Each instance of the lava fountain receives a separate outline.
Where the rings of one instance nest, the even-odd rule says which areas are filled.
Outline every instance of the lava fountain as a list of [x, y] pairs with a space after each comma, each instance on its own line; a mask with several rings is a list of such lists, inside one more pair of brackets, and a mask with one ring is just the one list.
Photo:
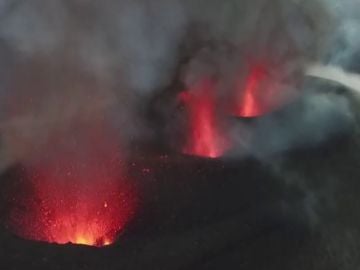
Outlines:
[[258, 116], [262, 114], [267, 110], [266, 105], [262, 101], [260, 95], [265, 93], [261, 93], [263, 81], [266, 77], [266, 68], [262, 65], [255, 65], [250, 68], [247, 78], [245, 79], [245, 83], [239, 81], [236, 86], [236, 94], [235, 115], [241, 117], [253, 117]]
[[202, 157], [215, 158], [222, 156], [227, 149], [229, 144], [229, 141], [219, 121], [217, 113], [217, 101], [215, 93], [215, 82], [209, 78], [204, 78], [196, 83], [186, 91], [180, 93], [179, 98], [183, 103], [187, 113], [188, 121], [188, 131], [186, 135], [186, 141], [183, 150], [185, 154], [200, 156]]
[[299, 87], [301, 70], [296, 70], [290, 65], [285, 65], [286, 63], [271, 64], [267, 61], [255, 60], [251, 60], [246, 66], [247, 71], [245, 77], [240, 75], [235, 83], [233, 98], [233, 104], [231, 108], [232, 115], [239, 117], [243, 117], [247, 118], [256, 117], [269, 113], [289, 103], [298, 97], [299, 93]]
[[119, 148], [114, 137], [110, 135], [109, 129], [100, 124], [91, 123], [82, 126], [76, 133], [68, 134], [58, 134], [51, 142], [51, 146], [40, 160], [25, 166], [25, 179], [30, 182], [31, 189], [26, 198], [16, 198], [18, 207], [12, 211], [9, 224], [15, 233], [27, 239], [64, 244], [68, 243], [98, 246], [110, 245], [122, 231], [133, 215], [135, 208], [135, 194], [125, 176], [119, 153]]

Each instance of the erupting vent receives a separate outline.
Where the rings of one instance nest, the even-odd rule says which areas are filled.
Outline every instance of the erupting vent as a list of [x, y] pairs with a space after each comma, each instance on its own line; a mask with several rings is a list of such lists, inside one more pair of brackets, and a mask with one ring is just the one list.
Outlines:
[[188, 132], [185, 146], [182, 151], [187, 154], [205, 157], [214, 158], [222, 156], [229, 146], [229, 141], [219, 121], [217, 111], [217, 101], [215, 93], [215, 82], [209, 78], [205, 78], [195, 84], [189, 89], [180, 94], [180, 98], [183, 103], [188, 114]]
[[261, 115], [266, 112], [267, 108], [260, 98], [262, 97], [260, 92], [262, 89], [263, 80], [266, 78], [266, 69], [261, 65], [254, 65], [250, 70], [245, 82], [238, 83], [236, 91], [237, 95], [235, 109], [235, 115], [241, 117], [253, 117]]
[[[85, 129], [88, 135], [75, 138], [74, 149], [65, 148], [63, 152], [57, 148], [55, 156], [50, 154], [48, 160], [43, 160], [37, 165], [28, 166], [25, 171], [25, 180], [30, 182], [31, 189], [26, 198], [16, 198], [19, 206], [13, 210], [10, 219], [10, 224], [15, 233], [25, 238], [62, 244], [71, 243], [98, 246], [104, 246], [112, 243], [132, 217], [135, 209], [135, 198], [134, 190], [130, 188], [129, 183], [125, 180], [119, 157], [117, 144], [103, 132], [103, 129]], [[61, 147], [61, 142], [55, 147]]]

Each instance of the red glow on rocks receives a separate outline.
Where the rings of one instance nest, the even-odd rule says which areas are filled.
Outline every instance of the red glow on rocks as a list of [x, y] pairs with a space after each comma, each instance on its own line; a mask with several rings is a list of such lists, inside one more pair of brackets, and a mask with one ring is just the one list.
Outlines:
[[261, 94], [263, 80], [266, 78], [266, 69], [261, 65], [256, 65], [251, 68], [247, 77], [245, 81], [245, 85], [242, 83], [238, 83], [236, 91], [237, 93], [237, 101], [235, 111], [235, 115], [242, 117], [253, 117], [258, 116], [264, 113], [267, 109], [261, 100]]
[[[18, 198], [20, 207], [12, 212], [10, 224], [15, 233], [27, 239], [63, 244], [69, 243], [96, 246], [104, 246], [113, 243], [133, 216], [136, 204], [135, 192], [126, 179], [123, 171], [117, 145], [112, 137], [107, 134], [102, 126], [93, 126], [84, 129], [79, 136], [62, 138], [58, 137], [58, 143], [53, 149], [48, 149], [50, 153], [47, 159], [42, 159], [26, 167], [25, 176], [30, 182], [32, 188], [27, 198]], [[62, 144], [66, 140], [75, 140], [72, 148], [68, 143]]]
[[228, 140], [218, 120], [217, 109], [217, 102], [215, 94], [215, 85], [214, 81], [208, 78], [205, 78], [195, 84], [189, 89], [181, 93], [179, 97], [184, 104], [188, 117], [188, 130], [185, 147], [183, 148], [183, 152], [187, 154], [211, 158], [216, 158], [222, 156], [228, 147]]

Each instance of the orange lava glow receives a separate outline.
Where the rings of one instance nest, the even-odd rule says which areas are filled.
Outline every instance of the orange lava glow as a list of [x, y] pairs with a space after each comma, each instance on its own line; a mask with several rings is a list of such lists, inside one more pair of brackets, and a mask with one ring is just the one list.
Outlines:
[[243, 83], [239, 83], [236, 90], [237, 94], [237, 101], [235, 111], [235, 115], [242, 117], [254, 117], [263, 114], [266, 110], [265, 106], [262, 103], [260, 99], [261, 97], [261, 82], [265, 79], [266, 75], [266, 71], [264, 67], [260, 65], [258, 65], [251, 68], [249, 72], [248, 76], [245, 81], [245, 86], [243, 86]]
[[67, 137], [67, 140], [75, 139], [74, 147], [65, 147], [60, 143], [53, 149], [55, 154], [49, 155], [47, 159], [43, 159], [25, 168], [25, 174], [26, 180], [30, 181], [30, 189], [25, 197], [17, 199], [19, 207], [12, 212], [10, 225], [16, 234], [27, 239], [63, 244], [69, 243], [96, 246], [105, 246], [113, 243], [133, 216], [136, 202], [134, 189], [130, 187], [129, 182], [125, 179], [122, 163], [118, 153], [118, 148], [113, 138], [104, 133], [104, 128], [98, 129], [85, 129], [78, 138]]
[[180, 98], [183, 103], [188, 114], [188, 129], [185, 147], [183, 148], [183, 152], [187, 154], [211, 158], [216, 158], [222, 156], [228, 147], [228, 140], [222, 129], [217, 117], [217, 104], [215, 94], [215, 84], [210, 78], [205, 78], [194, 85], [189, 89], [180, 94]]

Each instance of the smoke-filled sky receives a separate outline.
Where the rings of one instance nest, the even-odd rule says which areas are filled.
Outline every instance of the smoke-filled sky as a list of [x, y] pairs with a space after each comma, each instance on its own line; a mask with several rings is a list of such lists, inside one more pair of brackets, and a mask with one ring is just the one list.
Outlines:
[[[124, 148], [130, 141], [155, 134], [144, 122], [141, 113], [153, 96], [170, 88], [176, 77], [186, 86], [202, 76], [215, 75], [220, 78], [219, 96], [227, 96], [229, 85], [236, 79], [239, 70], [246, 70], [249, 59], [265, 59], [270, 67], [274, 85], [280, 89], [278, 99], [305, 90], [297, 83], [302, 81], [304, 65], [308, 62], [321, 62], [349, 66], [360, 45], [358, 32], [359, 14], [355, 0], [338, 1], [312, 0], [299, 1], [235, 0], [159, 0], [155, 1], [139, 0], [30, 0], [1, 0], [0, 5], [0, 95], [0, 125], [2, 140], [0, 159], [3, 168], [17, 161], [27, 162], [34, 159], [40, 159], [59, 133], [66, 138], [79, 131], [73, 127], [87, 121], [105, 121], [117, 131]], [[313, 95], [308, 88], [304, 105], [300, 111], [291, 110], [280, 127], [278, 119], [269, 117], [260, 122], [254, 129], [261, 133], [263, 129], [275, 130], [267, 139], [258, 138], [263, 146], [271, 152], [280, 151], [324, 137], [334, 128], [338, 128], [330, 118], [334, 114], [349, 115], [346, 101], [318, 94]], [[305, 130], [300, 139], [293, 130]], [[241, 145], [244, 141], [240, 134], [236, 141]], [[178, 66], [186, 62], [180, 73]]]

